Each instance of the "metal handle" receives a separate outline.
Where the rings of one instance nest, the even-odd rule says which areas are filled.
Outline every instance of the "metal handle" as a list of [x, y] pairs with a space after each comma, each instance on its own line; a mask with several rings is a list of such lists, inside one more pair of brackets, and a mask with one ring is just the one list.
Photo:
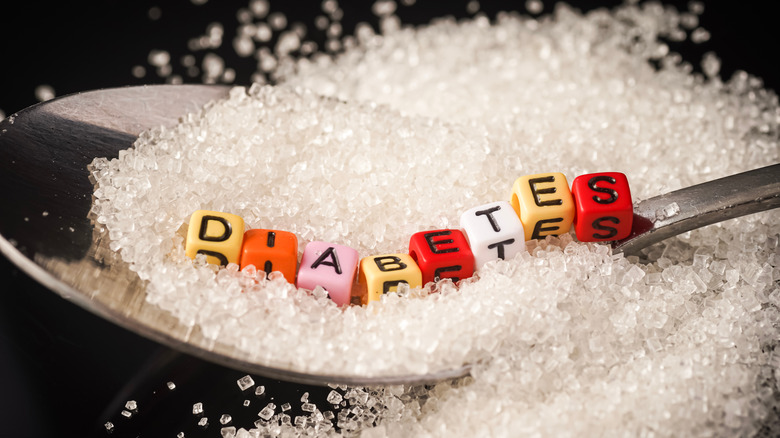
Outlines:
[[628, 255], [635, 254], [641, 249], [670, 237], [698, 228], [718, 222], [780, 207], [780, 163], [770, 166], [734, 175], [678, 190], [642, 201], [635, 205], [632, 232], [629, 237], [613, 243], [614, 252], [622, 252]]

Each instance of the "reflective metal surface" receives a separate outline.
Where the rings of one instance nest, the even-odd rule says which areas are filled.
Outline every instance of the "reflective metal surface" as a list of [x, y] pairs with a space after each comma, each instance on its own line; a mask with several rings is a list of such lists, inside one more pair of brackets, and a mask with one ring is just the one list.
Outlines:
[[637, 203], [634, 208], [634, 219], [631, 235], [627, 238], [614, 243], [613, 247], [616, 252], [621, 251], [628, 255], [635, 254], [643, 248], [673, 236], [704, 226], [745, 215], [780, 207], [780, 163], [762, 168], [703, 183], [651, 198]]
[[[116, 157], [119, 151], [128, 148], [142, 131], [153, 127], [174, 125], [185, 114], [198, 111], [207, 102], [227, 95], [228, 87], [192, 85], [159, 85], [100, 90], [68, 96], [30, 107], [0, 122], [0, 205], [4, 211], [0, 218], [0, 252], [41, 283], [65, 298], [123, 327], [181, 351], [233, 368], [282, 380], [314, 384], [338, 383], [358, 385], [421, 384], [465, 376], [469, 373], [470, 365], [432, 374], [370, 377], [343, 375], [310, 375], [257, 363], [245, 352], [205, 338], [197, 327], [186, 327], [166, 312], [146, 303], [144, 283], [109, 249], [107, 232], [90, 218], [93, 188], [86, 166], [96, 157]], [[646, 246], [676, 234], [715, 222], [780, 206], [780, 164], [685, 189], [640, 202], [635, 209], [635, 224], [632, 236], [614, 245], [615, 250], [633, 253]], [[676, 214], [663, 217], [658, 214], [673, 204], [679, 206]]]

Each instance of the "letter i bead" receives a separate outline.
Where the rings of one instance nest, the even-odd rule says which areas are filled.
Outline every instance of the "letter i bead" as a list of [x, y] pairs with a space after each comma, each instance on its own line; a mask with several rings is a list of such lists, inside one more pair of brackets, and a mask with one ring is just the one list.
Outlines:
[[572, 183], [572, 192], [576, 206], [576, 214], [574, 222], [574, 226], [577, 237], [580, 241], [606, 241], [623, 239], [631, 233], [633, 219], [633, 206], [630, 190], [626, 176], [618, 172], [605, 172], [578, 176]]
[[197, 254], [206, 254], [208, 263], [223, 265], [230, 263], [239, 263], [244, 231], [244, 220], [239, 216], [233, 214], [206, 210], [198, 210], [192, 214], [190, 218], [185, 246], [185, 252], [187, 256], [194, 259]]
[[296, 235], [290, 232], [274, 230], [252, 229], [245, 232], [241, 252], [240, 265], [241, 269], [249, 265], [253, 265], [259, 270], [265, 271], [267, 275], [274, 271], [281, 272], [288, 282], [294, 284], [296, 275], [298, 243]]

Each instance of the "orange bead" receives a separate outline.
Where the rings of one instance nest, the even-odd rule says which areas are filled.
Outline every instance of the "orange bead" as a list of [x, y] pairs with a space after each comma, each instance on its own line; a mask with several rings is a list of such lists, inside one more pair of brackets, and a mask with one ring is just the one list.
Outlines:
[[297, 267], [297, 256], [298, 246], [297, 237], [292, 232], [260, 229], [251, 229], [244, 234], [244, 241], [241, 251], [240, 265], [242, 269], [249, 265], [253, 265], [259, 270], [264, 271], [268, 274], [275, 271], [282, 273], [287, 281], [294, 284]]

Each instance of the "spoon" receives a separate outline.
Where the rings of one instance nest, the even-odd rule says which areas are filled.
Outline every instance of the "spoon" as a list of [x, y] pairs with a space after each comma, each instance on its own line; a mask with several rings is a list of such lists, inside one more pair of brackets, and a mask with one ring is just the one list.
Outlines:
[[[78, 305], [120, 326], [178, 350], [239, 370], [291, 382], [323, 385], [329, 383], [368, 386], [402, 384], [425, 384], [469, 375], [469, 364], [454, 369], [418, 375], [377, 376], [308, 374], [257, 363], [245, 351], [205, 338], [198, 329], [184, 325], [169, 314], [145, 302], [145, 285], [109, 247], [107, 232], [90, 217], [93, 188], [86, 166], [96, 157], [116, 158], [120, 150], [129, 148], [140, 133], [151, 128], [175, 125], [181, 116], [198, 111], [205, 103], [228, 96], [229, 87], [197, 85], [157, 85], [98, 90], [66, 96], [32, 106], [0, 121], [0, 205], [5, 207], [0, 219], [0, 252], [21, 269], [45, 286]], [[667, 238], [702, 226], [752, 213], [780, 207], [780, 163], [679, 190], [636, 203], [632, 234], [626, 239], [612, 243], [613, 251], [635, 254], [643, 248]]]

